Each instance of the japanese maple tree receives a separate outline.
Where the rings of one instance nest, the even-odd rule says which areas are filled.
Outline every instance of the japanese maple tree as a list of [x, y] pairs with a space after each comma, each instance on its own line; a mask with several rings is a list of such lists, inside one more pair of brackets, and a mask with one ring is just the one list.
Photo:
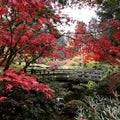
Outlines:
[[[0, 81], [3, 86], [0, 88], [2, 97], [1, 96], [0, 101], [7, 99], [7, 96], [3, 96], [5, 92], [10, 90], [14, 87], [19, 87], [24, 90], [28, 91], [33, 90], [37, 91], [42, 92], [45, 94], [46, 98], [50, 98], [53, 96], [54, 92], [49, 86], [38, 82], [35, 77], [29, 76], [25, 73], [11, 68], [11, 64], [18, 60], [19, 63], [19, 59], [23, 59], [21, 61], [26, 63], [22, 71], [26, 71], [26, 68], [31, 64], [29, 63], [35, 62], [38, 58], [47, 56], [48, 57], [59, 57], [59, 56], [56, 51], [60, 50], [62, 48], [58, 46], [57, 45], [57, 39], [59, 36], [57, 29], [54, 27], [56, 23], [60, 23], [60, 16], [54, 12], [53, 5], [55, 1], [47, 0], [0, 0], [0, 58], [1, 76]], [[29, 56], [31, 57], [29, 60]]]
[[[68, 39], [69, 44], [71, 48], [71, 52], [83, 55], [85, 59], [84, 60], [86, 61], [91, 59], [99, 61], [103, 61], [102, 60], [110, 63], [111, 64], [119, 64], [120, 54], [120, 44], [119, 46], [120, 40], [120, 22], [116, 20], [112, 20], [114, 21], [104, 22], [98, 22], [95, 24], [90, 24], [90, 25], [93, 30], [93, 32], [90, 32], [87, 27], [83, 22], [78, 22], [76, 26], [76, 30], [75, 33], [69, 34]], [[108, 31], [114, 28], [113, 37], [114, 37], [114, 41], [113, 42], [109, 36]]]
[[[76, 53], [81, 55], [84, 56], [84, 62], [89, 62], [89, 60], [102, 61], [104, 65], [104, 63], [108, 63], [114, 67], [117, 65], [119, 68], [120, 66], [120, 21], [118, 20], [113, 20], [109, 21], [100, 21], [95, 24], [91, 24], [89, 25], [93, 30], [92, 32], [88, 30], [87, 26], [84, 24], [80, 22], [79, 21], [76, 27], [76, 31], [74, 34], [70, 34], [70, 36], [68, 36], [71, 49], [72, 49], [73, 53]], [[109, 85], [110, 91], [115, 90], [116, 90], [118, 86], [120, 83], [120, 72], [118, 71], [119, 72], [112, 77], [111, 77], [109, 81]], [[109, 31], [113, 30], [112, 31], [112, 32]], [[109, 34], [112, 33], [112, 35]]]
[[[52, 56], [53, 54], [53, 48], [55, 51], [56, 41], [56, 37], [54, 33], [54, 29], [52, 29], [52, 22], [53, 20], [57, 22], [57, 16], [52, 13], [52, 9], [50, 12], [50, 7], [52, 7], [49, 2], [49, 1], [46, 2], [42, 0], [43, 1], [36, 1], [28, 0], [23, 1], [15, 0], [2, 0], [0, 3], [0, 30], [0, 39], [1, 37], [0, 46], [1, 50], [0, 61], [0, 65], [4, 65], [4, 70], [7, 70], [17, 55], [17, 58], [21, 57], [24, 60], [22, 61], [27, 63], [25, 68], [32, 62], [33, 62], [38, 58], [42, 56]], [[25, 62], [25, 59], [27, 55], [31, 55], [32, 58], [29, 62], [28, 58]]]

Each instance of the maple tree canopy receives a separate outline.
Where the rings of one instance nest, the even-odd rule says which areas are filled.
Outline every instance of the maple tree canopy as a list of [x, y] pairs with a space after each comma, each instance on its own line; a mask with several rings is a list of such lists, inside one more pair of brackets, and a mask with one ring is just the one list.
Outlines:
[[[76, 33], [71, 37], [74, 39], [73, 43], [72, 43], [74, 47], [72, 48], [77, 49], [79, 49], [79, 53], [84, 55], [85, 57], [86, 55], [85, 60], [87, 60], [91, 59], [99, 61], [104, 60], [108, 62], [117, 63], [117, 64], [119, 63], [120, 55], [120, 22], [116, 20], [112, 20], [114, 21], [104, 22], [99, 22], [96, 24], [90, 24], [90, 25], [94, 32], [92, 33], [89, 31], [87, 29], [84, 23], [79, 23], [79, 21], [76, 27]], [[111, 40], [107, 32], [110, 29], [114, 29], [113, 35], [114, 41]], [[115, 42], [116, 44], [116, 45], [114, 44]]]
[[[26, 91], [33, 90], [42, 92], [45, 94], [46, 98], [50, 98], [53, 96], [54, 92], [49, 86], [38, 82], [37, 81], [35, 77], [29, 76], [26, 73], [15, 70], [11, 68], [11, 64], [16, 60], [22, 59], [23, 60], [21, 61], [26, 63], [24, 70], [25, 71], [28, 66], [37, 59], [42, 56], [53, 57], [59, 57], [56, 53], [56, 49], [57, 51], [62, 48], [56, 45], [57, 42], [58, 32], [56, 28], [53, 25], [60, 22], [59, 16], [56, 14], [54, 14], [54, 12], [52, 4], [54, 1], [44, 0], [0, 0], [0, 60], [1, 72], [1, 76], [0, 80], [2, 84], [6, 83], [4, 87], [0, 88], [1, 91], [3, 91], [1, 94], [5, 92], [4, 90], [10, 90], [14, 87], [16, 86], [20, 86], [23, 90], [28, 90]], [[6, 97], [6, 96], [1, 96], [1, 101], [7, 98]], [[30, 55], [30, 60], [29, 58]]]

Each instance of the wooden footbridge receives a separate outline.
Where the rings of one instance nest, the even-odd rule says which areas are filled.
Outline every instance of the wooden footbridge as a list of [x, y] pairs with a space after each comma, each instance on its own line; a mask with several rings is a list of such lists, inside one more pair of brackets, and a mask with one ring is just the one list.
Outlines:
[[49, 68], [47, 69], [43, 69], [39, 70], [29, 69], [31, 72], [31, 74], [36, 74], [42, 77], [42, 78], [49, 77], [47, 78], [53, 77], [58, 81], [68, 82], [72, 81], [77, 82], [88, 82], [89, 80], [96, 81], [96, 82], [102, 80], [104, 74], [103, 71], [99, 70], [88, 70], [72, 69], [58, 69], [54, 70]]

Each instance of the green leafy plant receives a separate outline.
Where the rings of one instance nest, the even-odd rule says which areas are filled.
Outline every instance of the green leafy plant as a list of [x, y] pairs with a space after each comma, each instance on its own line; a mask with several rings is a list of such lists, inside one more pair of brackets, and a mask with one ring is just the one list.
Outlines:
[[95, 88], [97, 84], [95, 83], [97, 82], [92, 81], [88, 81], [87, 85], [88, 89], [92, 90], [93, 89]]
[[[10, 98], [0, 102], [0, 116], [1, 120], [47, 120], [54, 119], [54, 115], [57, 113], [55, 113], [54, 102], [53, 100], [47, 100], [42, 93], [38, 93], [35, 91], [31, 91], [27, 92], [19, 88], [15, 87], [10, 91], [9, 91], [5, 94]], [[46, 115], [47, 113], [47, 117]]]
[[86, 109], [84, 106], [80, 106], [75, 119], [78, 120], [119, 120], [120, 118], [120, 101], [118, 101], [118, 100], [106, 97], [102, 97], [98, 96], [94, 97], [88, 96], [87, 98], [86, 96], [85, 103], [86, 103], [88, 107]]
[[83, 106], [85, 107], [85, 105], [82, 101], [78, 100], [72, 100], [68, 102], [68, 104], [67, 102], [63, 108], [62, 112], [67, 116], [70, 117], [74, 117], [75, 116], [78, 109], [78, 107]]

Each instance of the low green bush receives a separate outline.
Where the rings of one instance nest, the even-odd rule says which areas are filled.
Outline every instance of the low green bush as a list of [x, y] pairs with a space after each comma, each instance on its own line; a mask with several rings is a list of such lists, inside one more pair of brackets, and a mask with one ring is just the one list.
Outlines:
[[120, 120], [120, 101], [118, 99], [114, 99], [106, 97], [102, 97], [98, 96], [93, 97], [89, 96], [91, 97], [86, 97], [86, 99], [84, 100], [87, 106], [87, 108], [83, 106], [80, 106], [78, 110], [77, 115], [75, 119], [78, 120]]
[[51, 119], [56, 120], [54, 119], [55, 111], [54, 106], [54, 102], [51, 98], [51, 100], [46, 99], [44, 95], [41, 93], [40, 93], [33, 91], [27, 91], [27, 92], [17, 87], [12, 89], [10, 90], [12, 91], [6, 92], [6, 96], [9, 98], [5, 100], [0, 102], [0, 120], [53, 120]]
[[80, 106], [84, 106], [85, 108], [85, 105], [82, 101], [78, 100], [72, 100], [67, 103], [65, 105], [62, 110], [63, 114], [69, 117], [69, 118], [74, 117], [75, 117], [77, 111]]

